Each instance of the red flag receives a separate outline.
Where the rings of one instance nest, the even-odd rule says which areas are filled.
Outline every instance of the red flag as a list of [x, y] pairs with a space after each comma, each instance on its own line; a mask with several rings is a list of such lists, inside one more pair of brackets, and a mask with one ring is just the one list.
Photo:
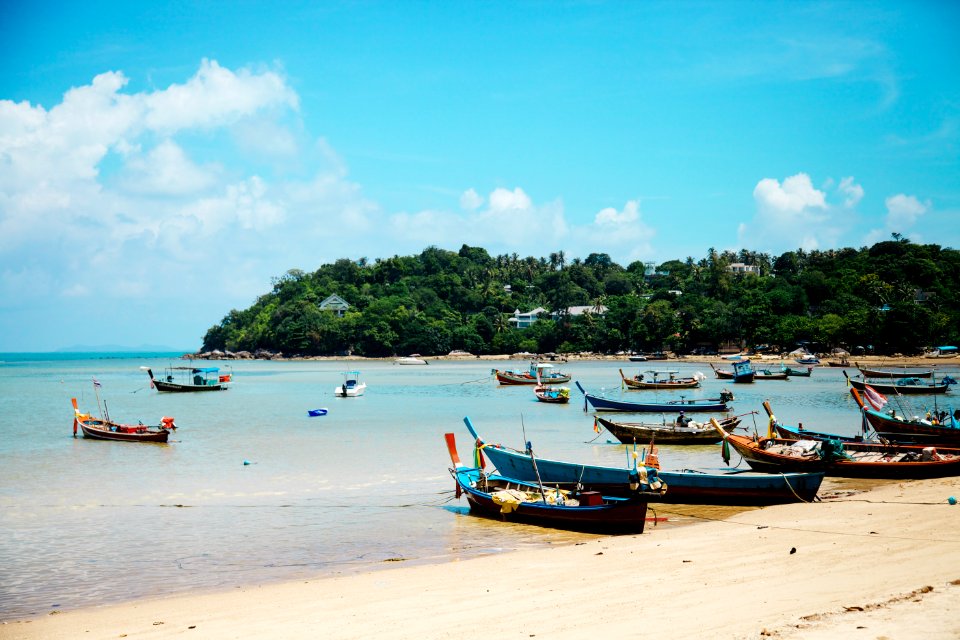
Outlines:
[[885, 404], [887, 404], [888, 400], [884, 395], [880, 393], [870, 386], [865, 384], [864, 387], [864, 395], [868, 402], [876, 411], [880, 411]]

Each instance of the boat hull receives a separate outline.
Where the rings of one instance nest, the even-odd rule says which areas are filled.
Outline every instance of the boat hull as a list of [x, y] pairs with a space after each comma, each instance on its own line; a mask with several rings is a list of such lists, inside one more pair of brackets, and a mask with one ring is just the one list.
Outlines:
[[542, 501], [532, 501], [506, 506], [495, 500], [496, 491], [508, 488], [519, 489], [533, 493], [539, 493], [538, 485], [500, 476], [481, 476], [479, 470], [462, 468], [451, 470], [459, 488], [466, 496], [472, 513], [485, 517], [499, 520], [568, 530], [603, 533], [643, 533], [647, 509], [647, 499], [639, 494], [627, 499], [604, 496], [600, 504], [579, 504], [575, 506], [552, 504]]
[[909, 368], [905, 368], [899, 371], [883, 370], [878, 370], [860, 367], [856, 367], [864, 377], [875, 378], [931, 378], [934, 372], [930, 370], [925, 370], [915, 371]]
[[931, 394], [939, 394], [946, 393], [949, 387], [949, 384], [909, 385], [905, 385], [888, 383], [868, 382], [870, 383], [850, 378], [849, 383], [856, 389], [862, 391], [867, 384], [876, 391], [886, 394], [916, 395]]
[[[656, 477], [667, 485], [665, 493], [648, 495], [646, 500], [658, 503], [724, 505], [764, 505], [811, 501], [816, 496], [824, 476], [823, 472], [774, 475], [744, 472], [708, 473], [693, 470], [671, 471], [658, 470]], [[638, 471], [633, 469], [587, 465], [537, 458], [535, 469], [530, 455], [495, 445], [483, 445], [482, 452], [502, 475], [536, 483], [538, 476], [544, 484], [580, 482], [594, 487], [608, 495], [630, 496], [640, 485]], [[469, 420], [464, 421], [475, 439], [481, 440]]]
[[692, 400], [682, 399], [658, 403], [642, 403], [622, 401], [587, 393], [578, 381], [574, 383], [584, 395], [585, 401], [585, 411], [587, 402], [596, 411], [649, 412], [661, 412], [670, 413], [682, 411], [687, 412], [709, 412], [720, 413], [730, 411], [726, 402], [715, 399], [701, 400]]
[[[596, 421], [623, 444], [644, 443], [654, 440], [658, 444], [685, 445], [712, 444], [720, 441], [720, 437], [711, 425], [682, 426], [669, 424], [622, 423], [598, 416]], [[727, 429], [734, 429], [740, 422], [740, 418], [728, 418], [721, 422]]]
[[[771, 473], [821, 471], [831, 476], [846, 477], [892, 479], [916, 479], [946, 477], [960, 474], [960, 450], [938, 451], [939, 455], [951, 456], [941, 460], [922, 460], [923, 447], [862, 443], [843, 443], [847, 454], [868, 453], [876, 454], [880, 459], [876, 461], [838, 460], [825, 460], [818, 457], [800, 458], [780, 453], [784, 447], [789, 447], [801, 441], [763, 438], [757, 441], [741, 436], [727, 434], [725, 438], [754, 470]], [[895, 457], [904, 453], [910, 453], [921, 459], [906, 461], [894, 461]]]
[[153, 383], [158, 392], [201, 392], [226, 390], [229, 387], [225, 384], [220, 383], [205, 385], [183, 384], [153, 379]]
[[[77, 420], [84, 438], [99, 440], [130, 442], [168, 443], [169, 431], [158, 427], [136, 426], [121, 425], [99, 420]], [[130, 429], [133, 431], [125, 431], [121, 429]]]

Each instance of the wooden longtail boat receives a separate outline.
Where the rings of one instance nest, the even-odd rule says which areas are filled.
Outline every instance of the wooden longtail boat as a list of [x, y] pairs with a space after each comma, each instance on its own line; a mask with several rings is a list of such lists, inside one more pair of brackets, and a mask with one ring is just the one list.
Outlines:
[[899, 370], [881, 370], [862, 367], [857, 363], [854, 363], [864, 378], [931, 378], [934, 373], [932, 370], [925, 370], [906, 367]]
[[623, 401], [588, 393], [584, 389], [578, 380], [574, 382], [585, 398], [584, 411], [586, 411], [588, 402], [596, 411], [654, 412], [676, 413], [681, 410], [689, 412], [693, 411], [718, 413], [730, 411], [727, 402], [733, 400], [733, 394], [722, 390], [720, 398], [704, 399], [682, 399], [660, 402], [644, 403]]
[[663, 390], [696, 388], [700, 386], [700, 379], [696, 376], [679, 378], [675, 377], [678, 371], [662, 371], [650, 370], [645, 372], [651, 376], [648, 380], [643, 374], [639, 374], [631, 378], [626, 377], [621, 368], [619, 371], [624, 385], [629, 389], [646, 389]]
[[666, 492], [647, 495], [650, 502], [681, 504], [742, 505], [756, 506], [814, 500], [824, 476], [822, 472], [808, 473], [791, 473], [776, 475], [739, 471], [717, 473], [686, 469], [680, 470], [658, 470], [638, 464], [634, 456], [634, 466], [614, 467], [581, 464], [534, 457], [532, 452], [522, 452], [497, 444], [484, 443], [467, 417], [464, 422], [482, 452], [502, 475], [536, 483], [538, 476], [544, 484], [579, 482], [591, 485], [606, 494], [617, 496], [628, 496], [642, 487], [659, 481], [667, 487]]
[[570, 397], [570, 389], [567, 387], [553, 387], [544, 385], [535, 387], [534, 392], [538, 401], [546, 403], [561, 404], [565, 404], [569, 403]]
[[765, 368], [763, 369], [758, 369], [754, 370], [754, 381], [765, 380], [788, 380], [789, 378], [788, 374], [783, 371], [775, 372]]
[[[708, 423], [700, 423], [693, 421], [686, 422], [682, 424], [672, 423], [635, 423], [617, 422], [597, 415], [595, 419], [596, 424], [604, 428], [622, 443], [627, 444], [649, 442], [653, 440], [658, 444], [684, 445], [693, 444], [712, 444], [720, 441], [716, 430]], [[720, 421], [727, 429], [731, 430], [737, 427], [741, 421], [739, 416], [730, 416]]]
[[73, 436], [77, 437], [78, 427], [82, 432], [84, 437], [92, 439], [131, 442], [167, 443], [170, 432], [176, 427], [173, 417], [163, 417], [159, 426], [131, 425], [114, 422], [107, 417], [97, 418], [79, 411], [76, 398], [72, 398], [75, 415], [73, 425]]
[[[894, 412], [886, 413], [866, 404], [856, 388], [851, 387], [850, 391], [860, 409], [865, 423], [874, 430], [879, 437], [899, 442], [912, 442], [920, 444], [944, 444], [960, 448], [960, 409], [952, 413], [946, 411], [934, 411], [937, 415], [929, 414], [929, 418], [899, 416]], [[877, 405], [882, 408], [887, 398], [881, 398]]]
[[777, 473], [791, 471], [822, 471], [831, 476], [907, 479], [946, 477], [960, 474], [960, 449], [950, 449], [882, 443], [841, 442], [836, 440], [800, 440], [777, 438], [762, 438], [756, 439], [727, 433], [714, 418], [710, 420], [728, 445], [733, 447], [754, 470]]
[[480, 468], [470, 468], [461, 463], [457, 452], [454, 434], [448, 432], [445, 436], [453, 467], [450, 471], [457, 484], [457, 496], [466, 495], [471, 511], [477, 515], [502, 520], [570, 530], [606, 533], [643, 533], [647, 509], [647, 496], [640, 490], [629, 497], [606, 496], [585, 485], [553, 483], [546, 487], [543, 483], [526, 482], [500, 475], [488, 475]]
[[220, 374], [219, 367], [207, 367], [176, 366], [167, 367], [163, 378], [155, 378], [152, 370], [148, 367], [141, 367], [142, 370], [146, 370], [151, 382], [151, 388], [156, 388], [158, 392], [200, 392], [226, 390], [232, 381], [232, 373]]
[[741, 360], [732, 363], [732, 369], [718, 369], [711, 363], [710, 365], [718, 379], [731, 379], [735, 383], [750, 383], [754, 381], [755, 373], [749, 360]]
[[790, 377], [811, 377], [813, 369], [813, 367], [809, 366], [804, 369], [795, 369], [785, 365], [781, 365], [781, 372]]
[[883, 382], [868, 382], [847, 376], [850, 385], [858, 390], [863, 391], [867, 384], [880, 393], [906, 395], [937, 394], [947, 393], [950, 385], [956, 383], [952, 377], [946, 375], [940, 383], [932, 382], [928, 383], [918, 378], [902, 378], [889, 383]]
[[548, 363], [540, 363], [533, 361], [527, 371], [517, 371], [493, 369], [491, 371], [501, 385], [539, 385], [562, 384], [570, 381], [572, 376], [553, 370], [553, 365]]

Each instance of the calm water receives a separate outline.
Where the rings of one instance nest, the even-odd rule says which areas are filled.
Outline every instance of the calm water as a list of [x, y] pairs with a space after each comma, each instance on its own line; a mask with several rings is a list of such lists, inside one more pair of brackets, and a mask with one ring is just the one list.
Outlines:
[[[462, 457], [469, 459], [469, 438], [461, 419], [468, 414], [486, 439], [520, 447], [526, 435], [540, 456], [622, 466], [629, 452], [605, 433], [597, 437], [576, 388], [569, 406], [536, 403], [530, 387], [498, 387], [491, 377], [491, 367], [525, 368], [526, 362], [437, 361], [427, 366], [398, 366], [388, 362], [233, 362], [235, 384], [225, 393], [160, 394], [149, 388], [142, 364], [158, 373], [175, 361], [156, 357], [28, 356], [0, 353], [0, 578], [0, 620], [44, 614], [50, 611], [188, 591], [371, 570], [400, 562], [436, 562], [531, 546], [568, 543], [590, 537], [469, 517], [465, 500], [455, 501], [443, 433], [456, 432]], [[783, 422], [854, 434], [860, 421], [839, 369], [820, 368], [812, 378], [731, 386], [710, 377], [701, 389], [688, 392], [622, 392], [633, 397], [713, 397], [727, 385], [736, 392], [735, 413], [759, 410], [767, 397]], [[115, 443], [72, 438], [72, 396], [84, 411], [97, 412], [91, 378], [98, 379], [111, 416], [119, 421], [156, 424], [161, 416], [175, 416], [178, 428], [168, 446]], [[636, 373], [637, 364], [621, 362], [574, 362], [561, 366], [590, 390], [620, 394], [618, 367]], [[722, 468], [718, 446], [662, 447], [663, 468]], [[359, 368], [369, 388], [362, 398], [333, 398], [346, 368]], [[711, 373], [707, 365], [670, 364], [684, 374]], [[307, 418], [307, 409], [329, 408], [327, 416]], [[758, 429], [765, 431], [765, 416], [755, 416]]]

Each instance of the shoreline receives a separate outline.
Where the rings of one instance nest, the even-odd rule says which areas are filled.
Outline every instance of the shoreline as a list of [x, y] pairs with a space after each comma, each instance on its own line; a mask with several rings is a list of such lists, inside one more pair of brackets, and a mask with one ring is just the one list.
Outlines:
[[[487, 355], [453, 354], [430, 356], [417, 356], [428, 362], [469, 361], [516, 361], [535, 360], [560, 365], [573, 362], [621, 362], [631, 366], [647, 367], [668, 366], [675, 364], [729, 364], [731, 360], [723, 356], [671, 356], [666, 358], [632, 362], [627, 355], [584, 354], [519, 354], [495, 354]], [[886, 356], [866, 355], [848, 357], [849, 364], [842, 367], [833, 367], [827, 363], [832, 360], [839, 361], [834, 357], [821, 357], [820, 365], [811, 365], [815, 368], [837, 368], [856, 369], [858, 364], [869, 365], [869, 368], [885, 368], [894, 369], [906, 367], [926, 369], [943, 368], [960, 369], [960, 358], [930, 358], [923, 356]], [[355, 356], [310, 356], [274, 354], [258, 357], [249, 357], [206, 352], [181, 355], [181, 359], [187, 359], [231, 362], [236, 361], [259, 360], [300, 362], [298, 361], [392, 362], [401, 356], [377, 357]], [[754, 355], [745, 357], [752, 361], [773, 364], [783, 363], [789, 366], [799, 367], [808, 366], [797, 364], [792, 357], [783, 357], [779, 355]]]
[[[202, 638], [268, 637], [403, 638], [450, 638], [461, 635], [466, 625], [477, 625], [493, 637], [581, 638], [590, 635], [668, 634], [672, 637], [798, 638], [955, 637], [960, 629], [960, 530], [956, 526], [960, 507], [948, 505], [947, 498], [960, 493], [957, 477], [907, 482], [890, 481], [871, 490], [818, 503], [773, 506], [741, 512], [722, 519], [673, 528], [649, 526], [643, 535], [604, 537], [568, 546], [517, 551], [443, 563], [393, 567], [359, 574], [238, 588], [227, 592], [190, 594], [70, 611], [0, 624], [1, 638], [167, 638], [197, 630]], [[470, 614], [485, 612], [481, 620]]]

